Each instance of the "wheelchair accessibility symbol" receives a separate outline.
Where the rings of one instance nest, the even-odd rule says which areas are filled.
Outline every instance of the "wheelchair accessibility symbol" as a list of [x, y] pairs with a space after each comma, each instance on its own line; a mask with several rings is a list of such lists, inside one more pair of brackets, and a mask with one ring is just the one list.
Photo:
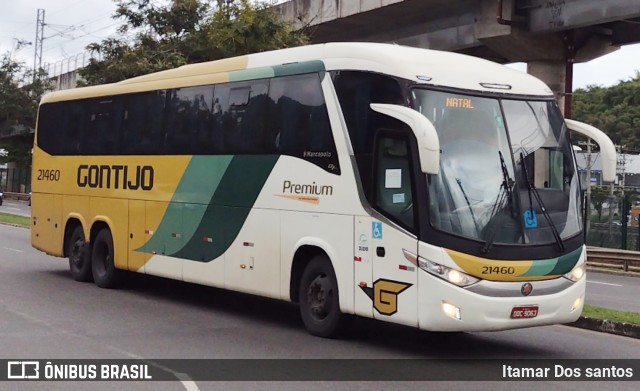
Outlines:
[[527, 210], [523, 213], [525, 229], [526, 228], [536, 228], [538, 227], [537, 216], [535, 211], [531, 210]]
[[382, 239], [382, 223], [380, 222], [372, 222], [372, 238], [375, 239]]

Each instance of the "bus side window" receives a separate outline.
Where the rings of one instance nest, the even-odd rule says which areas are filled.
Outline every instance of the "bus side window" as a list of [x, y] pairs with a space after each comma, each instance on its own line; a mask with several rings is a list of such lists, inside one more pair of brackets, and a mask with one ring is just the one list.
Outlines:
[[267, 142], [271, 142], [277, 149], [279, 153], [304, 159], [331, 173], [338, 175], [340, 174], [339, 164], [334, 140], [318, 73], [307, 74], [278, 77], [271, 80], [269, 97], [272, 104], [269, 120], [272, 127], [267, 130]]
[[162, 138], [164, 126], [166, 119], [164, 115], [165, 109], [167, 92], [163, 90], [148, 93], [145, 97], [145, 101], [141, 102], [143, 105], [144, 120], [139, 144], [140, 154], [157, 154], [161, 153], [162, 143]]
[[80, 153], [84, 135], [83, 129], [85, 110], [85, 102], [80, 101], [61, 102], [65, 107], [63, 120], [59, 123], [54, 121], [54, 126], [61, 126], [63, 137], [59, 138], [59, 140], [62, 144], [61, 146], [65, 153], [72, 154]]
[[273, 153], [273, 147], [269, 148], [265, 147], [263, 141], [265, 137], [267, 126], [267, 115], [269, 104], [267, 95], [269, 86], [268, 80], [252, 80], [254, 81], [228, 83], [219, 85], [215, 88], [213, 113], [214, 117], [214, 128], [219, 129], [223, 140], [223, 153], [230, 154], [246, 154]]
[[409, 230], [414, 230], [413, 186], [411, 170], [411, 159], [408, 133], [380, 130], [375, 142], [374, 201], [374, 207]]
[[[67, 154], [74, 153], [72, 147], [64, 142], [68, 133], [68, 120], [69, 116], [68, 112], [71, 104], [70, 102], [55, 102], [43, 104], [39, 107], [38, 122], [37, 143], [38, 147], [50, 154]], [[64, 137], [55, 137], [59, 132]]]
[[209, 147], [206, 132], [211, 128], [208, 124], [212, 108], [213, 90], [213, 86], [202, 86], [177, 89], [170, 91], [170, 95], [169, 104], [167, 112], [167, 122], [164, 149], [165, 153], [174, 154], [195, 154], [205, 152]]
[[374, 133], [378, 128], [401, 129], [402, 123], [392, 118], [373, 111], [370, 107], [371, 103], [403, 104], [402, 97], [402, 91], [398, 81], [388, 76], [360, 71], [342, 71], [332, 73], [333, 81], [348, 131], [365, 197], [371, 204], [373, 199], [373, 178], [372, 174]]
[[88, 104], [88, 115], [86, 119], [84, 131], [82, 149], [84, 154], [91, 154], [102, 155], [115, 154], [118, 149], [118, 141], [122, 123], [123, 109], [120, 103], [121, 97], [114, 97], [100, 98], [92, 100]]

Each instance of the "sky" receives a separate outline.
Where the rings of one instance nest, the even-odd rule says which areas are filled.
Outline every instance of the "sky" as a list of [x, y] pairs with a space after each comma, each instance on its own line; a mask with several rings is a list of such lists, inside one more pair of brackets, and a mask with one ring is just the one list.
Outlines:
[[[45, 22], [42, 60], [43, 64], [56, 64], [60, 66], [65, 59], [76, 58], [81, 61], [84, 49], [89, 43], [98, 42], [114, 34], [119, 22], [111, 17], [115, 10], [115, 3], [111, 0], [0, 0], [0, 54], [12, 52], [12, 58], [24, 61], [32, 68], [34, 63], [34, 45], [28, 45], [19, 50], [15, 50], [15, 38], [34, 43], [38, 8], [45, 9]], [[636, 71], [640, 71], [640, 44], [625, 46], [614, 52], [586, 63], [576, 64], [574, 70], [574, 88], [583, 88], [589, 85], [611, 86], [635, 76]], [[526, 72], [526, 64], [516, 64], [512, 67]]]

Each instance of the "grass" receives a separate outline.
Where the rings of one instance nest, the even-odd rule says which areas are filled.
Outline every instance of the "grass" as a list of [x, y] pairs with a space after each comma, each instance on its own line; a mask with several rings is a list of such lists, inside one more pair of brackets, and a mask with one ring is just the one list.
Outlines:
[[30, 217], [21, 216], [10, 214], [0, 212], [0, 223], [12, 224], [25, 227], [28, 228], [30, 227]]
[[620, 311], [616, 310], [593, 306], [585, 305], [583, 311], [582, 316], [599, 319], [603, 319], [634, 324], [640, 325], [640, 313], [624, 311]]

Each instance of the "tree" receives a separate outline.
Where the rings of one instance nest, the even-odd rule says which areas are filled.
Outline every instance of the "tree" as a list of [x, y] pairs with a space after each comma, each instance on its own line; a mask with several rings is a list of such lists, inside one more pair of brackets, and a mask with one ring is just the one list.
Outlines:
[[640, 150], [640, 72], [636, 71], [635, 77], [607, 88], [599, 86], [589, 86], [585, 89], [579, 89], [574, 92], [574, 103], [573, 111], [575, 119], [588, 123], [604, 131], [616, 144], [625, 145], [627, 150]]
[[[122, 38], [112, 38], [88, 45], [88, 49], [101, 55], [101, 60], [91, 59], [89, 65], [79, 71], [85, 85], [111, 83], [137, 76], [176, 67], [184, 64], [215, 60], [245, 54], [306, 44], [309, 40], [304, 30], [296, 29], [292, 22], [282, 20], [268, 4], [255, 4], [247, 0], [216, 0], [214, 7], [204, 0], [171, 0], [165, 7], [150, 0], [117, 0], [118, 7], [114, 18], [125, 20], [119, 30]], [[127, 35], [132, 35], [132, 39], [126, 39]]]
[[[598, 214], [598, 222], [600, 222], [602, 217], [603, 205], [605, 201], [607, 201], [609, 195], [608, 191], [600, 187], [592, 187], [591, 192], [591, 202]], [[590, 180], [589, 178], [586, 180]]]
[[31, 157], [30, 152], [33, 142], [33, 134], [38, 104], [42, 95], [46, 91], [46, 86], [43, 69], [34, 77], [33, 70], [28, 69], [25, 64], [12, 60], [10, 54], [6, 53], [0, 59], [0, 149], [5, 150], [0, 155], [0, 163], [14, 162], [21, 166], [30, 166]]

